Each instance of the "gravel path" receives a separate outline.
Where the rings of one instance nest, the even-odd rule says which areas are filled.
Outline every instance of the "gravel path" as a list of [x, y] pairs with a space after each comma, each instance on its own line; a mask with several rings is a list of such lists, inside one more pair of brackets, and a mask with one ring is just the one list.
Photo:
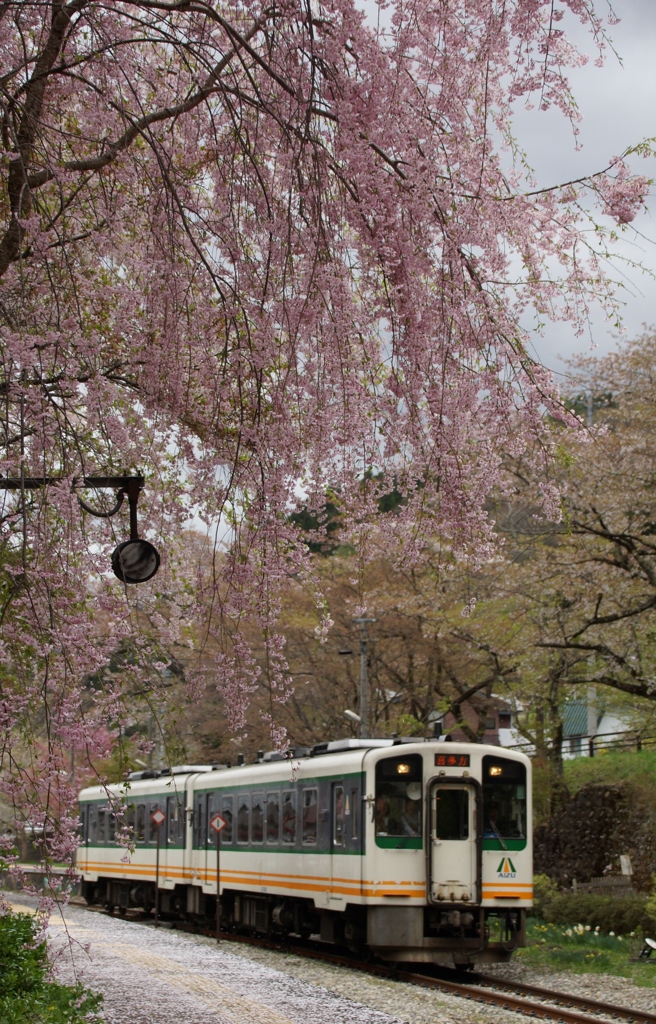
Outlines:
[[[58, 955], [57, 972], [62, 981], [70, 982], [78, 976], [86, 986], [103, 993], [105, 1024], [517, 1024], [518, 1016], [491, 1008], [476, 1009], [461, 999], [424, 990], [408, 984], [367, 977], [358, 972], [277, 952], [225, 942], [219, 946], [211, 939], [109, 917], [71, 906], [66, 909], [65, 922], [53, 916], [49, 929], [53, 949]], [[18, 911], [34, 904], [30, 899], [13, 894], [8, 898]]]
[[[105, 1024], [287, 1024], [518, 1024], [518, 1015], [492, 1007], [475, 1006], [462, 999], [280, 951], [224, 942], [218, 947], [212, 938], [151, 927], [69, 906], [63, 922], [53, 916], [50, 932], [54, 949], [59, 951], [58, 975], [67, 982], [79, 975], [84, 984], [105, 994]], [[631, 980], [605, 975], [575, 975], [567, 972], [549, 973], [528, 969], [518, 962], [485, 969], [486, 973], [656, 1013], [656, 990], [637, 987]], [[11, 893], [10, 899], [18, 910], [35, 904], [31, 899]]]

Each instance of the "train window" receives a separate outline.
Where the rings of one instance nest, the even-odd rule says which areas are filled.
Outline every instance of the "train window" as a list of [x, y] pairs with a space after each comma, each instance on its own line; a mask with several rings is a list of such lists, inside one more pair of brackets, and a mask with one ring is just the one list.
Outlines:
[[267, 825], [267, 843], [276, 845], [279, 841], [280, 823], [280, 798], [278, 792], [269, 792], [267, 795], [267, 811], [266, 815]]
[[[376, 766], [376, 788], [374, 813], [376, 837], [397, 839], [414, 840], [421, 846], [422, 824], [422, 791], [423, 761], [419, 753], [381, 759]], [[409, 846], [405, 841], [400, 845]]]
[[167, 842], [170, 844], [178, 844], [183, 837], [183, 820], [182, 805], [180, 799], [177, 795], [172, 795], [167, 797]]
[[520, 762], [494, 756], [484, 756], [483, 761], [483, 786], [484, 840], [497, 840], [495, 848], [508, 849], [505, 840], [526, 840], [526, 767]]
[[226, 822], [225, 826], [221, 833], [221, 841], [222, 845], [229, 844], [233, 841], [233, 796], [224, 796], [222, 799], [222, 815]]
[[359, 810], [358, 789], [351, 789], [350, 806], [351, 830], [351, 839], [355, 839], [358, 838], [359, 821]]
[[125, 825], [127, 830], [129, 841], [135, 841], [135, 825], [136, 807], [134, 803], [129, 803], [126, 808], [125, 813]]
[[264, 793], [257, 792], [252, 795], [251, 842], [257, 844], [261, 844], [264, 839]]
[[99, 844], [104, 844], [106, 841], [106, 817], [107, 813], [106, 808], [98, 808], [98, 819], [97, 840]]
[[98, 810], [97, 805], [91, 804], [89, 807], [89, 841], [94, 846], [97, 842], [97, 812]]
[[153, 821], [152, 816], [155, 811], [160, 809], [160, 801], [150, 803], [148, 810], [147, 820], [148, 838], [148, 843], [156, 843], [157, 841], [159, 829], [155, 822]]
[[78, 833], [81, 845], [85, 843], [87, 839], [87, 817], [88, 805], [79, 805]]
[[207, 804], [206, 822], [207, 826], [206, 845], [212, 847], [216, 847], [216, 842], [217, 834], [211, 825], [212, 817], [219, 811], [220, 805], [220, 794], [216, 792], [208, 794], [206, 798]]
[[249, 840], [250, 808], [250, 796], [247, 794], [241, 794], [238, 799], [237, 822], [237, 842], [240, 844], [247, 844]]
[[296, 795], [294, 791], [284, 791], [282, 795], [283, 796], [282, 815], [282, 840], [283, 844], [292, 845], [296, 843]]
[[307, 788], [302, 790], [302, 843], [305, 845], [316, 845], [317, 841], [317, 827], [318, 789], [314, 788]]
[[206, 794], [199, 794], [196, 798], [194, 813], [194, 847], [199, 848], [203, 846], [206, 838], [205, 825]]
[[434, 827], [436, 840], [466, 840], [469, 836], [469, 789], [465, 787], [456, 787], [438, 786], [435, 795], [435, 803], [434, 808], [435, 816]]
[[333, 785], [333, 846], [343, 846], [345, 839], [345, 828], [344, 821], [345, 817], [344, 794], [344, 789], [343, 785]]
[[139, 843], [145, 842], [146, 826], [146, 805], [142, 803], [138, 803], [136, 809], [136, 822], [135, 841]]
[[116, 813], [112, 809], [108, 809], [107, 813], [108, 835], [108, 841], [113, 843], [115, 841], [117, 822]]

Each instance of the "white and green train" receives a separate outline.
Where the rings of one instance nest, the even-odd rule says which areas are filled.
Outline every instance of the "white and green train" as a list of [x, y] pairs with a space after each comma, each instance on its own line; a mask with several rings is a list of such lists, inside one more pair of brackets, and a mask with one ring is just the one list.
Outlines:
[[[126, 786], [92, 787], [80, 793], [81, 841], [76, 858], [86, 900], [123, 911], [129, 907], [153, 908], [155, 900], [157, 829], [151, 817], [158, 808], [166, 815], [159, 837], [159, 906], [162, 916], [212, 921], [216, 913], [217, 879], [216, 838], [209, 821], [219, 811], [225, 820], [220, 849], [221, 914], [224, 927], [272, 935], [320, 933], [322, 939], [371, 950], [384, 959], [462, 966], [507, 960], [516, 947], [524, 944], [526, 910], [532, 902], [531, 764], [524, 755], [490, 746], [430, 740], [344, 740], [320, 745], [287, 758], [277, 754], [262, 755], [255, 764], [231, 766], [186, 766], [163, 771], [133, 773]], [[117, 801], [122, 800], [132, 837], [132, 852], [116, 842]]]

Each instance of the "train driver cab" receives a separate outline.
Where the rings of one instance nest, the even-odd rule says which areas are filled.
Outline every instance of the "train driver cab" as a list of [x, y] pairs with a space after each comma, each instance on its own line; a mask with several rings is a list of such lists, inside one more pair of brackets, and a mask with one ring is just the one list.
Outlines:
[[389, 757], [379, 760], [376, 766], [376, 783], [374, 815], [376, 846], [389, 849], [420, 849], [422, 845], [422, 794], [423, 759], [418, 753], [403, 756]]

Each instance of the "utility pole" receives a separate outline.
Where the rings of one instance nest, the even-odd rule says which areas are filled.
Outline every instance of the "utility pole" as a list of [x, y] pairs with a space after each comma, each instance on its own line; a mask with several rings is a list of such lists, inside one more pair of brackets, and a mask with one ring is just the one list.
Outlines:
[[369, 693], [368, 670], [368, 645], [367, 624], [376, 623], [376, 619], [363, 617], [353, 620], [361, 628], [360, 653], [360, 738], [369, 738], [370, 734], [369, 719]]
[[151, 711], [148, 722], [148, 730], [147, 734], [149, 745], [149, 749], [147, 757], [147, 767], [149, 771], [153, 768], [153, 744], [152, 740], [153, 736], [154, 728], [153, 712]]

